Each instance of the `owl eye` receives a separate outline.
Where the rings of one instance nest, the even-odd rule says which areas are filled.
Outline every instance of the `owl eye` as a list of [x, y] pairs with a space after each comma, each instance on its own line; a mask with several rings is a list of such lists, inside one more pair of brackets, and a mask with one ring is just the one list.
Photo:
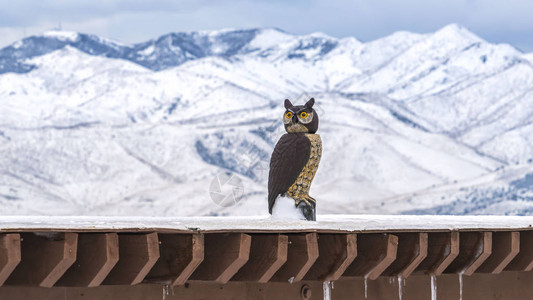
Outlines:
[[301, 112], [300, 115], [300, 117], [304, 119], [307, 118], [308, 114], [305, 112]]
[[286, 118], [289, 119], [291, 119], [293, 115], [293, 113], [291, 112], [287, 112], [286, 114]]

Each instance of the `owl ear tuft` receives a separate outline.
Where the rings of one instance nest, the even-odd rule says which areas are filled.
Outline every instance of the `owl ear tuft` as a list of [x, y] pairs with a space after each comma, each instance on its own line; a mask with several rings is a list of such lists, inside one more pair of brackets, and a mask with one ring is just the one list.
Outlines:
[[313, 98], [311, 98], [305, 105], [306, 108], [312, 108], [315, 102], [315, 99]]
[[293, 106], [293, 105], [289, 99], [285, 99], [284, 104], [285, 108], [288, 109]]

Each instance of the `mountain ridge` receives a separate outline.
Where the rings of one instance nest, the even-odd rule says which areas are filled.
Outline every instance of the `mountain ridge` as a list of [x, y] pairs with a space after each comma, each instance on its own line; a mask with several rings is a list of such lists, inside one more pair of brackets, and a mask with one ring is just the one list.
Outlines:
[[[319, 33], [302, 36], [291, 35], [277, 29], [225, 30], [210, 32], [168, 34], [145, 42], [129, 45], [94, 36], [73, 33], [57, 32], [29, 38], [0, 49], [1, 149], [0, 168], [0, 205], [4, 214], [51, 214], [236, 215], [266, 213], [266, 178], [270, 153], [283, 129], [279, 118], [283, 112], [282, 99], [289, 98], [298, 104], [314, 96], [321, 121], [319, 132], [324, 142], [324, 156], [311, 192], [319, 201], [319, 213], [476, 213], [493, 212], [507, 203], [512, 209], [500, 213], [528, 214], [532, 211], [527, 176], [533, 173], [533, 137], [531, 133], [533, 69], [527, 55], [507, 45], [490, 44], [459, 25], [451, 24], [431, 34], [396, 33], [370, 42], [361, 42], [354, 38], [337, 39]], [[234, 207], [217, 207], [209, 198], [209, 185], [219, 172], [231, 172], [242, 178], [246, 196]], [[494, 190], [494, 186], [504, 186], [504, 192]], [[482, 199], [494, 194], [495, 199]]]

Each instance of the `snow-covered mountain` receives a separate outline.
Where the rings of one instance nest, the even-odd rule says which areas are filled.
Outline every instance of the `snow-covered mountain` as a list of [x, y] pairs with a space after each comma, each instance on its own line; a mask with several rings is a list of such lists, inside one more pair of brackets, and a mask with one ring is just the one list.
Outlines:
[[[311, 193], [318, 201], [318, 213], [373, 213], [532, 214], [533, 207], [533, 57], [505, 44], [490, 44], [461, 26], [451, 24], [430, 35], [399, 32], [377, 40], [364, 43], [352, 38], [336, 39], [320, 33], [298, 36], [274, 29], [229, 30], [169, 34], [143, 43], [128, 45], [91, 35], [56, 31], [26, 38], [0, 50], [0, 214], [169, 215], [173, 216], [266, 214], [266, 184], [270, 154], [283, 129], [281, 122], [283, 98], [302, 103], [312, 96], [317, 102], [324, 153]], [[209, 191], [220, 172], [235, 173], [243, 182], [244, 196], [236, 206], [222, 207], [211, 201]]]

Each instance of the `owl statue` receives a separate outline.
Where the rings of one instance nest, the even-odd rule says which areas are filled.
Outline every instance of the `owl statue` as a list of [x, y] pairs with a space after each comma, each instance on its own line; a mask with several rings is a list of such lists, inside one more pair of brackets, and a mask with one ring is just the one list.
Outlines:
[[286, 110], [283, 116], [283, 121], [286, 132], [277, 143], [271, 156], [268, 186], [268, 199], [269, 213], [272, 214], [273, 208], [280, 197], [285, 197], [294, 200], [294, 205], [297, 210], [301, 211], [305, 219], [315, 221], [316, 217], [315, 209], [316, 205], [315, 199], [308, 195], [311, 184], [319, 165], [322, 151], [322, 144], [320, 136], [316, 132], [318, 129], [319, 120], [316, 112], [313, 107], [315, 101], [312, 97], [304, 106], [295, 106], [286, 98], [284, 105]]

